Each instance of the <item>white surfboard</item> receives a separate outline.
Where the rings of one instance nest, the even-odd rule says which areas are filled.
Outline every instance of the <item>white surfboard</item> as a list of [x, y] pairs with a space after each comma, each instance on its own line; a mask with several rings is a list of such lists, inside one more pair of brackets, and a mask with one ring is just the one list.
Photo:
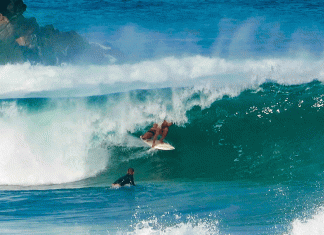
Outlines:
[[[165, 143], [160, 143], [157, 139], [156, 144], [153, 148], [153, 149], [164, 150], [174, 150], [175, 148], [171, 145], [167, 143], [163, 142]], [[152, 147], [153, 144], [153, 140], [152, 139], [144, 140], [142, 138], [142, 141], [151, 147]]]

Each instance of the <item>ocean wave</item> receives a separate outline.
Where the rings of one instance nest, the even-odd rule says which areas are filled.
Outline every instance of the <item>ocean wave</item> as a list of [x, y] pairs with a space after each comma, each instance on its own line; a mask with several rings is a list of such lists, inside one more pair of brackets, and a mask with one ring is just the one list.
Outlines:
[[187, 101], [190, 96], [194, 94], [197, 90], [182, 90], [165, 89], [153, 91], [138, 91], [102, 96], [82, 98], [47, 99], [42, 98], [1, 100], [0, 105], [0, 124], [3, 131], [1, 136], [2, 142], [1, 147], [2, 171], [1, 185], [21, 185], [62, 184], [95, 176], [106, 169], [112, 155], [116, 154], [116, 148], [136, 149], [140, 148], [143, 156], [143, 144], [138, 138], [132, 137], [129, 133], [143, 129], [149, 124], [167, 118], [181, 125], [187, 121], [186, 114], [187, 109], [197, 104], [206, 105], [211, 101], [207, 99]]
[[[171, 127], [167, 139], [177, 150], [169, 152], [156, 152], [154, 158], [148, 158], [143, 166], [143, 160], [135, 160], [133, 155], [129, 163], [142, 172], [141, 178], [145, 180], [184, 180], [249, 180], [267, 182], [288, 182], [292, 180], [321, 180], [322, 176], [323, 162], [321, 155], [324, 146], [321, 144], [323, 139], [323, 128], [321, 123], [323, 110], [322, 85], [319, 81], [296, 86], [285, 86], [274, 83], [265, 83], [257, 89], [248, 89], [242, 92], [237, 96], [226, 96], [226, 94], [205, 106], [206, 102], [194, 102], [203, 100], [205, 94], [197, 92], [185, 100], [193, 105], [186, 106], [183, 122]], [[137, 154], [124, 147], [119, 146], [113, 155], [122, 156], [126, 159], [132, 155]], [[132, 133], [138, 137], [143, 131], [138, 129]]]
[[[89, 185], [94, 184], [98, 181], [111, 182], [125, 165], [131, 165], [141, 172], [140, 180], [210, 179], [215, 180], [232, 180], [243, 179], [269, 181], [277, 180], [281, 182], [293, 179], [307, 179], [321, 177], [323, 161], [321, 160], [323, 128], [321, 123], [323, 109], [323, 85], [317, 81], [305, 84], [288, 86], [269, 82], [248, 90], [238, 87], [218, 88], [214, 86], [199, 86], [188, 88], [173, 88], [142, 90], [107, 95], [75, 98], [44, 98], [12, 99], [2, 100], [0, 104], [0, 123], [3, 133], [0, 137], [1, 141], [1, 185], [22, 185], [61, 184], [93, 177]], [[149, 151], [139, 138], [154, 122], [160, 122], [164, 119], [174, 122], [166, 139], [177, 149], [169, 152]]]

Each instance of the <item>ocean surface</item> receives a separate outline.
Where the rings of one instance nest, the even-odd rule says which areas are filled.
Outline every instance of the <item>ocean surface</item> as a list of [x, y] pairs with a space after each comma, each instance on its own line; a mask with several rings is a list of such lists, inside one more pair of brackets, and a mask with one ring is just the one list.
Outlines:
[[[55, 66], [26, 63], [0, 65], [0, 234], [6, 234], [215, 234], [278, 234], [285, 235], [324, 234], [324, 51], [324, 6], [321, 1], [254, 1], [241, 0], [219, 1], [122, 0], [118, 1], [98, 0], [70, 0], [66, 1], [24, 0], [27, 7], [24, 17], [35, 17], [40, 26], [51, 24], [60, 31], [74, 30], [89, 41], [107, 49], [112, 62], [108, 64], [62, 64]], [[174, 122], [165, 141], [176, 147], [173, 151], [151, 150], [138, 138], [154, 124], [164, 119]], [[134, 167], [136, 186], [126, 186], [118, 189], [110, 187], [113, 181], [126, 174], [128, 167]]]

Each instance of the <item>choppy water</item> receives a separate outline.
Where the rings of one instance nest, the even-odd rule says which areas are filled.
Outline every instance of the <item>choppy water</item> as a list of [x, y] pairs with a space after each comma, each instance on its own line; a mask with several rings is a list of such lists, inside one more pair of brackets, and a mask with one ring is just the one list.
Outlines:
[[[59, 2], [25, 1], [27, 8], [26, 17], [34, 16], [40, 25], [52, 24], [61, 31], [75, 30], [90, 41], [113, 49], [117, 61], [104, 65], [65, 64], [54, 66], [23, 64], [7, 64], [0, 67], [0, 201], [0, 233], [9, 234], [268, 234], [323, 234], [323, 134], [323, 43], [322, 8], [321, 2], [255, 1], [152, 1], [65, 1]], [[138, 138], [155, 123], [165, 119], [173, 122], [166, 140], [175, 147], [175, 151], [151, 151]], [[135, 168], [135, 187], [112, 189], [109, 185], [125, 173], [129, 167]]]

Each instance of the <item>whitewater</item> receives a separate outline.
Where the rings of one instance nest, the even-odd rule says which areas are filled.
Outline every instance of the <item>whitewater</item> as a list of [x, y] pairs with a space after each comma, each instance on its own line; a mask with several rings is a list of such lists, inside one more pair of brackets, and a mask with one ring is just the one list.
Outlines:
[[[26, 17], [35, 17], [40, 25], [52, 24], [60, 31], [75, 30], [90, 42], [106, 50], [109, 63], [64, 63], [49, 65], [27, 61], [15, 64], [7, 63], [0, 66], [0, 234], [257, 234], [324, 234], [323, 189], [324, 181], [323, 138], [324, 76], [322, 7], [320, 2], [256, 1], [120, 1], [47, 1], [23, 1], [27, 6]], [[165, 119], [172, 122], [166, 141], [176, 148], [172, 151], [152, 151], [138, 138], [154, 124]], [[134, 167], [136, 186], [128, 186], [118, 189], [111, 188], [111, 184], [126, 172], [129, 167]]]
[[56, 66], [32, 65], [28, 62], [21, 65], [12, 65], [10, 64], [1, 66], [1, 85], [3, 88], [1, 92], [1, 98], [46, 97], [83, 96], [100, 95], [117, 92], [125, 92], [135, 89], [150, 89], [168, 87], [197, 86], [210, 86], [216, 83], [219, 87], [240, 86], [243, 88], [259, 85], [269, 80], [286, 85], [306, 83], [316, 79], [323, 80], [323, 60], [285, 59], [241, 60], [228, 60], [217, 57], [207, 57], [199, 55], [195, 56], [178, 58], [174, 57], [169, 57], [158, 60], [152, 60], [131, 64], [97, 66], [95, 65], [82, 66], [64, 65]]

